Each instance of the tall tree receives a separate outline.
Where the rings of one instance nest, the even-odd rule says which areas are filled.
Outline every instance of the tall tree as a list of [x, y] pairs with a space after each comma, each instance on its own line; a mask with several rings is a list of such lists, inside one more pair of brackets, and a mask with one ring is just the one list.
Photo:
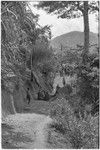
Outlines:
[[[46, 61], [47, 57], [50, 58], [51, 52], [49, 49], [48, 39], [50, 38], [50, 27], [48, 26], [42, 27], [38, 25], [38, 16], [33, 14], [28, 4], [28, 2], [6, 1], [2, 1], [1, 6], [1, 42], [2, 40], [1, 47], [1, 57], [2, 55], [1, 64], [1, 73], [3, 86], [6, 86], [6, 83], [10, 82], [14, 82], [14, 85], [19, 84], [19, 87], [25, 88], [24, 84], [26, 80], [31, 80], [33, 75], [36, 79], [38, 83], [38, 84], [42, 86], [41, 81], [44, 82], [43, 78], [37, 75], [41, 73], [40, 72], [38, 65], [40, 63], [38, 62], [43, 63]], [[9, 85], [6, 89], [10, 89]], [[30, 57], [32, 58], [30, 63]], [[29, 67], [28, 64], [28, 60], [29, 62]]]
[[87, 61], [87, 56], [89, 49], [89, 23], [88, 10], [88, 1], [84, 1], [84, 10], [81, 12], [83, 12], [84, 26], [84, 45], [83, 58], [83, 63], [84, 65]]
[[88, 14], [92, 12], [99, 11], [98, 4], [98, 2], [94, 2], [93, 0], [93, 2], [83, 1], [46, 1], [42, 2], [38, 2], [40, 3], [36, 6], [39, 8], [40, 8], [44, 9], [47, 13], [53, 13], [59, 16], [57, 17], [60, 18], [58, 17], [63, 18], [68, 18], [66, 19], [77, 18], [83, 16], [84, 28], [84, 44], [83, 59], [83, 63], [85, 64], [87, 60], [87, 56], [89, 49], [89, 23]]

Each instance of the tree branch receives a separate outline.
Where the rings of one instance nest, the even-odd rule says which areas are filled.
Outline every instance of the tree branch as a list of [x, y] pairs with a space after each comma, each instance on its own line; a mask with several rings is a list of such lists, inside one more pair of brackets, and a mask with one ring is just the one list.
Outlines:
[[16, 18], [17, 20], [18, 18], [12, 11], [7, 8], [7, 11], [14, 15]]
[[84, 10], [80, 7], [80, 3], [81, 2], [77, 1], [77, 5], [76, 5], [79, 10], [83, 13]]

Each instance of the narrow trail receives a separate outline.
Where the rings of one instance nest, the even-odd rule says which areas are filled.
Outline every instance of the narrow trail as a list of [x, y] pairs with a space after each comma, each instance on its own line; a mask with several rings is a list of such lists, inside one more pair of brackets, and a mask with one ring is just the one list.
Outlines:
[[[42, 149], [47, 147], [47, 140], [48, 132], [47, 134], [48, 123], [49, 125], [52, 121], [52, 119], [48, 116], [36, 114], [16, 114], [14, 115], [9, 115], [6, 120], [5, 123], [8, 124], [8, 125], [13, 127], [13, 131], [11, 132], [15, 132], [13, 133], [18, 134], [18, 132], [20, 132], [25, 136], [31, 139], [31, 140], [27, 142], [25, 141], [13, 141], [13, 146], [20, 147], [27, 149], [39, 148], [41, 149], [42, 147]], [[11, 142], [10, 140], [9, 142]]]
[[41, 148], [39, 149], [43, 148], [42, 149], [47, 147], [47, 139], [48, 133], [47, 132], [48, 124], [52, 122], [51, 118], [48, 117], [43, 120], [45, 121], [43, 121], [37, 126], [36, 131], [36, 140], [34, 144], [35, 149], [36, 148]]

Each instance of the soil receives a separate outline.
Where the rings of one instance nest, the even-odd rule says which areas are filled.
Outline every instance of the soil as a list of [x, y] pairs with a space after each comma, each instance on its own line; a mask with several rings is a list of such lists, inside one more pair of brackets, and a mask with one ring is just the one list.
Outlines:
[[4, 124], [3, 122], [2, 129], [2, 148], [10, 149], [17, 148], [31, 149], [36, 148], [42, 148], [42, 149], [47, 147], [47, 140], [48, 132], [47, 134], [48, 123], [49, 125], [52, 121], [52, 119], [48, 116], [36, 114], [16, 114], [14, 115], [9, 115], [6, 119]]

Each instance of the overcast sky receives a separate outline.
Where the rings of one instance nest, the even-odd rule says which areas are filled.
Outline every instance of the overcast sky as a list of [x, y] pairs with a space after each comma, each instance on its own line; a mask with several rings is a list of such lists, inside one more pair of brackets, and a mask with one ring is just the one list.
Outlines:
[[[37, 10], [37, 9], [33, 7], [34, 2], [30, 2], [30, 7], [33, 12], [33, 13], [38, 14], [40, 15], [39, 20], [38, 24], [39, 23], [42, 26], [48, 25], [52, 25], [51, 31], [52, 31], [53, 38], [62, 34], [63, 34], [73, 31], [82, 31], [83, 33], [83, 17], [78, 18], [74, 19], [63, 19], [59, 18], [59, 20], [56, 15], [51, 15], [46, 13], [45, 11], [41, 10]], [[89, 15], [89, 19], [90, 31], [96, 33], [98, 32], [98, 24], [97, 22], [94, 14], [90, 14], [92, 15]]]

